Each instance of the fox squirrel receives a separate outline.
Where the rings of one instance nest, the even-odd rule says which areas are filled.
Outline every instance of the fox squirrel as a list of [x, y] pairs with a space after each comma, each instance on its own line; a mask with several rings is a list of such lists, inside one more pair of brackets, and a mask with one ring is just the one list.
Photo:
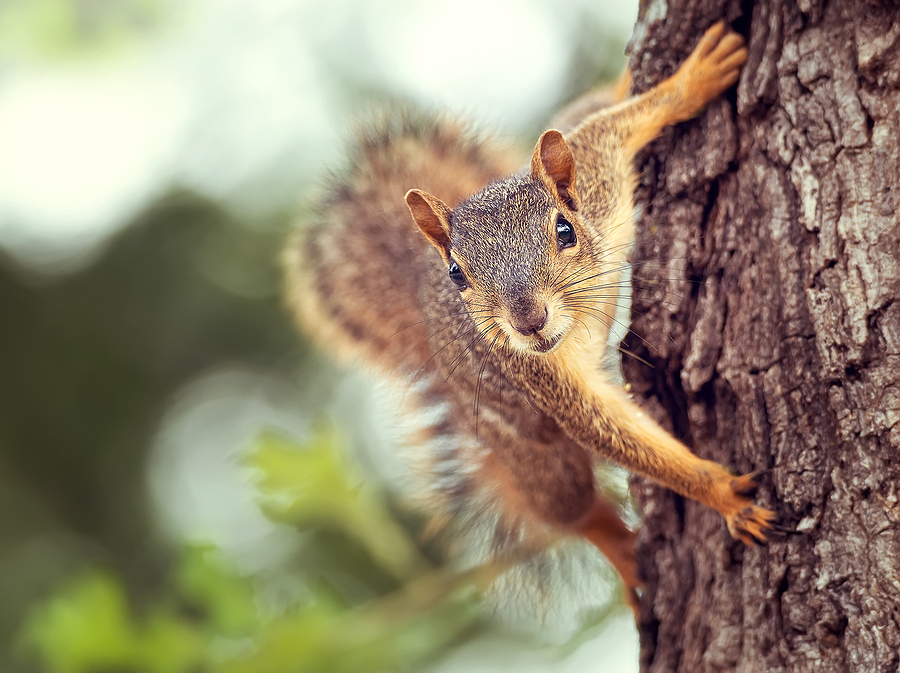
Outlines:
[[[719, 464], [697, 457], [645, 415], [600, 369], [633, 234], [634, 157], [668, 125], [693, 118], [711, 100], [734, 84], [747, 57], [744, 40], [720, 22], [710, 27], [675, 75], [645, 93], [596, 112], [588, 100], [568, 116], [588, 113], [565, 134], [551, 129], [539, 136], [528, 170], [514, 175], [514, 161], [489, 141], [472, 137], [454, 120], [399, 118], [362, 137], [350, 175], [334, 181], [317, 214], [321, 224], [303, 232], [287, 249], [288, 301], [302, 328], [343, 359], [359, 362], [408, 387], [411, 404], [434, 412], [434, 419], [415, 441], [439, 445], [445, 474], [437, 474], [452, 516], [474, 500], [494, 510], [504, 531], [535, 523], [547, 530], [583, 536], [605, 554], [621, 576], [634, 609], [640, 582], [636, 568], [633, 533], [595, 485], [594, 461], [603, 457], [721, 512], [731, 535], [747, 543], [764, 542], [775, 513], [753, 504], [754, 475], [735, 476]], [[627, 89], [627, 77], [617, 88], [620, 99]]]

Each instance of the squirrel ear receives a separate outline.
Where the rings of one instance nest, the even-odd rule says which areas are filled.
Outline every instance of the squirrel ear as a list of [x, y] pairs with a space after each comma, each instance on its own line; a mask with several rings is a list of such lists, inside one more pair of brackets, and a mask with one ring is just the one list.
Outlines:
[[407, 192], [405, 199], [414, 220], [422, 232], [440, 253], [446, 264], [450, 264], [450, 240], [449, 235], [452, 210], [441, 200], [421, 190], [414, 189]]
[[572, 211], [577, 211], [579, 207], [579, 202], [575, 187], [575, 162], [574, 157], [562, 134], [556, 130], [548, 130], [542, 134], [537, 143], [532, 157], [530, 173], [533, 178], [540, 181]]

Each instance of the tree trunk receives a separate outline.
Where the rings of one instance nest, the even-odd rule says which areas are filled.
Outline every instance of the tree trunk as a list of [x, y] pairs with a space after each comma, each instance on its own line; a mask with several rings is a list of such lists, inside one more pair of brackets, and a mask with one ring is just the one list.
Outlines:
[[633, 332], [627, 347], [653, 366], [625, 357], [624, 370], [637, 399], [699, 455], [729, 465], [739, 472], [770, 468], [761, 478], [758, 502], [779, 512], [781, 525], [795, 532], [774, 534], [766, 547], [746, 548], [730, 538], [719, 515], [646, 481], [636, 482], [645, 517], [638, 550], [647, 587], [641, 618], [643, 672], [763, 671], [876, 672], [900, 669], [900, 304], [900, 6], [875, 0], [763, 0], [757, 3], [708, 0], [656, 0], [646, 3], [634, 40], [635, 89], [642, 91], [671, 74], [710, 24], [723, 17], [748, 38], [749, 59], [736, 90], [712, 104], [699, 119], [670, 130], [646, 154], [638, 200], [643, 207], [636, 250]]

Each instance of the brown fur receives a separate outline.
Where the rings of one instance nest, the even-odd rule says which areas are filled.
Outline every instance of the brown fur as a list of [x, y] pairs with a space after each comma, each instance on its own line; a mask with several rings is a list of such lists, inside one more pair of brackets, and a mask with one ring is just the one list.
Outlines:
[[[580, 534], [606, 554], [621, 575], [633, 603], [638, 583], [631, 532], [595, 488], [593, 463], [603, 457], [722, 512], [731, 534], [747, 542], [763, 540], [773, 513], [755, 506], [747, 496], [753, 477], [735, 478], [720, 465], [698, 458], [649, 419], [599, 370], [633, 234], [634, 156], [666, 126], [687, 119], [736, 81], [746, 55], [742, 39], [719, 24], [712, 27], [676, 74], [647, 93], [590, 115], [566, 135], [550, 130], [538, 139], [528, 173], [498, 180], [512, 170], [507, 156], [485, 141], [470, 139], [455, 122], [433, 120], [417, 124], [404, 120], [363, 139], [352, 173], [333, 187], [319, 214], [322, 226], [311, 229], [288, 252], [288, 296], [301, 324], [331, 350], [400, 380], [411, 392], [413, 406], [443, 411], [419, 439], [444, 442], [442, 464], [467, 475], [447, 480], [448, 511], [459, 513], [463, 501], [486, 503], [498, 513], [503, 530], [539, 523], [545, 530]], [[457, 264], [464, 281], [459, 287], [447, 277], [449, 264]], [[575, 239], [564, 245], [557, 230], [570, 223]]]

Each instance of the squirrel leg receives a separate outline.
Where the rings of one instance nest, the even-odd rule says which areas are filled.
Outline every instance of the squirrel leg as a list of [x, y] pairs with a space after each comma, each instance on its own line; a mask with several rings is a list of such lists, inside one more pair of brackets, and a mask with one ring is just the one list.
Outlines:
[[588, 397], [597, 406], [594, 427], [595, 447], [600, 437], [606, 436], [606, 441], [601, 440], [602, 452], [611, 453], [610, 459], [635, 472], [651, 478], [679, 493], [713, 508], [725, 517], [729, 533], [746, 544], [757, 544], [765, 541], [767, 532], [775, 516], [774, 512], [755, 505], [750, 497], [755, 489], [754, 475], [736, 476], [717, 463], [699, 458], [680, 442], [660, 427], [613, 385], [593, 382]]
[[504, 372], [522, 391], [528, 391], [532, 404], [554, 418], [568, 435], [590, 451], [716, 510], [724, 516], [731, 535], [747, 544], [764, 542], [775, 513], [755, 505], [750, 496], [755, 486], [754, 475], [735, 476], [719, 464], [699, 458], [652, 420], [618, 388], [585, 367], [583, 363], [563, 353], [553, 358], [511, 357], [504, 361]]
[[748, 54], [743, 37], [728, 29], [725, 23], [721, 21], [709, 28], [691, 54], [674, 75], [643, 94], [629, 99], [620, 104], [597, 113], [574, 130], [565, 139], [573, 145], [585, 147], [599, 147], [612, 146], [625, 149], [629, 163], [637, 152], [659, 135], [665, 127], [694, 117], [711, 101], [735, 83]]
[[634, 549], [636, 534], [627, 527], [620, 517], [616, 508], [607, 500], [598, 495], [593, 507], [575, 526], [575, 531], [595, 546], [608, 559], [620, 576], [624, 585], [625, 599], [637, 617], [639, 610], [639, 599], [638, 590], [643, 586], [638, 577], [636, 557]]

